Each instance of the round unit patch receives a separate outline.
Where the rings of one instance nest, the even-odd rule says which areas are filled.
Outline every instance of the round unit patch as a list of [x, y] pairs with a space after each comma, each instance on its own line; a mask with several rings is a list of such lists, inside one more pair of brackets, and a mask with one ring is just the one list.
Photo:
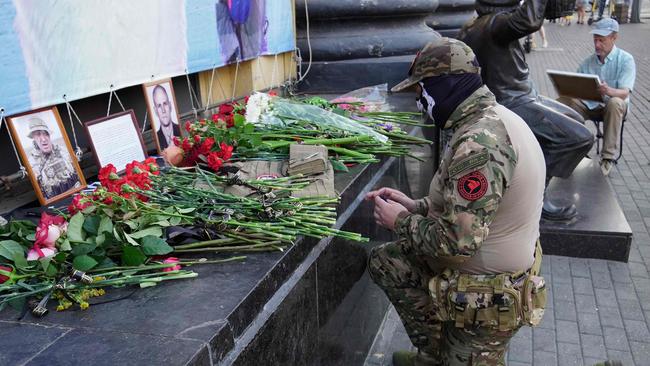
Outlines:
[[461, 177], [458, 182], [457, 187], [459, 194], [465, 199], [470, 201], [474, 201], [482, 197], [487, 191], [488, 186], [488, 182], [485, 176], [479, 171], [475, 171]]

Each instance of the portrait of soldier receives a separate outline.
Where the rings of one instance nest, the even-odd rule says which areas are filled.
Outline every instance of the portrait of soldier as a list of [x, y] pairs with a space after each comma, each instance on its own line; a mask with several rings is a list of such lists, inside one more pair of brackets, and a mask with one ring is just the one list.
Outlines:
[[180, 136], [180, 129], [178, 123], [175, 119], [175, 109], [173, 106], [173, 100], [171, 100], [167, 91], [161, 84], [154, 86], [152, 94], [153, 108], [156, 118], [157, 116], [156, 130], [158, 142], [161, 150], [163, 150], [172, 144], [172, 140], [174, 136]]
[[33, 171], [33, 173], [43, 195], [47, 200], [71, 189], [81, 186], [81, 181], [72, 163], [71, 158], [67, 150], [52, 141], [52, 132], [47, 123], [42, 119], [38, 117], [33, 117], [28, 120], [29, 130], [27, 137], [31, 139], [33, 144], [33, 148], [28, 155], [28, 159]]

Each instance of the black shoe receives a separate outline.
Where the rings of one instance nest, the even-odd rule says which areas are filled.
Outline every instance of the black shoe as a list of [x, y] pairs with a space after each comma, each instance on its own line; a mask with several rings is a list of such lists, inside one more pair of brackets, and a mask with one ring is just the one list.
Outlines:
[[542, 214], [542, 218], [546, 220], [553, 221], [561, 221], [566, 222], [571, 220], [577, 216], [577, 210], [575, 205], [571, 204], [567, 206], [559, 206], [554, 204], [549, 200], [545, 200], [543, 205]]
[[597, 363], [592, 366], [623, 366], [622, 362], [617, 360], [608, 360], [606, 361]]

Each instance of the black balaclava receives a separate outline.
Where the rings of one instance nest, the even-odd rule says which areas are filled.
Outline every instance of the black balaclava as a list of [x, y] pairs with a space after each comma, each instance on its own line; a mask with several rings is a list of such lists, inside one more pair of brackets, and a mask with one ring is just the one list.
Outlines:
[[461, 74], [448, 74], [426, 78], [418, 82], [422, 89], [422, 94], [420, 98], [416, 99], [416, 103], [421, 112], [425, 112], [433, 120], [436, 127], [443, 129], [446, 122], [455, 109], [466, 99], [473, 93], [483, 85], [480, 74], [474, 73], [463, 73]]

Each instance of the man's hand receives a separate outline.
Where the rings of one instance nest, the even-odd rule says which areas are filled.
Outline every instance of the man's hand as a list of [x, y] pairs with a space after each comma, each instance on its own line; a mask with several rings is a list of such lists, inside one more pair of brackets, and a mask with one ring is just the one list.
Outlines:
[[374, 213], [374, 217], [377, 224], [390, 230], [394, 230], [395, 222], [400, 212], [407, 211], [407, 209], [401, 204], [391, 200], [385, 200], [380, 196], [375, 196], [374, 199], [375, 204]]
[[365, 199], [369, 201], [371, 200], [375, 200], [376, 197], [381, 197], [385, 200], [390, 200], [396, 202], [400, 204], [404, 207], [410, 212], [414, 212], [416, 208], [416, 202], [403, 193], [397, 190], [390, 188], [383, 188], [367, 193]]
[[606, 82], [602, 82], [598, 88], [599, 93], [604, 96], [611, 96], [611, 92], [610, 89], [611, 89]]

